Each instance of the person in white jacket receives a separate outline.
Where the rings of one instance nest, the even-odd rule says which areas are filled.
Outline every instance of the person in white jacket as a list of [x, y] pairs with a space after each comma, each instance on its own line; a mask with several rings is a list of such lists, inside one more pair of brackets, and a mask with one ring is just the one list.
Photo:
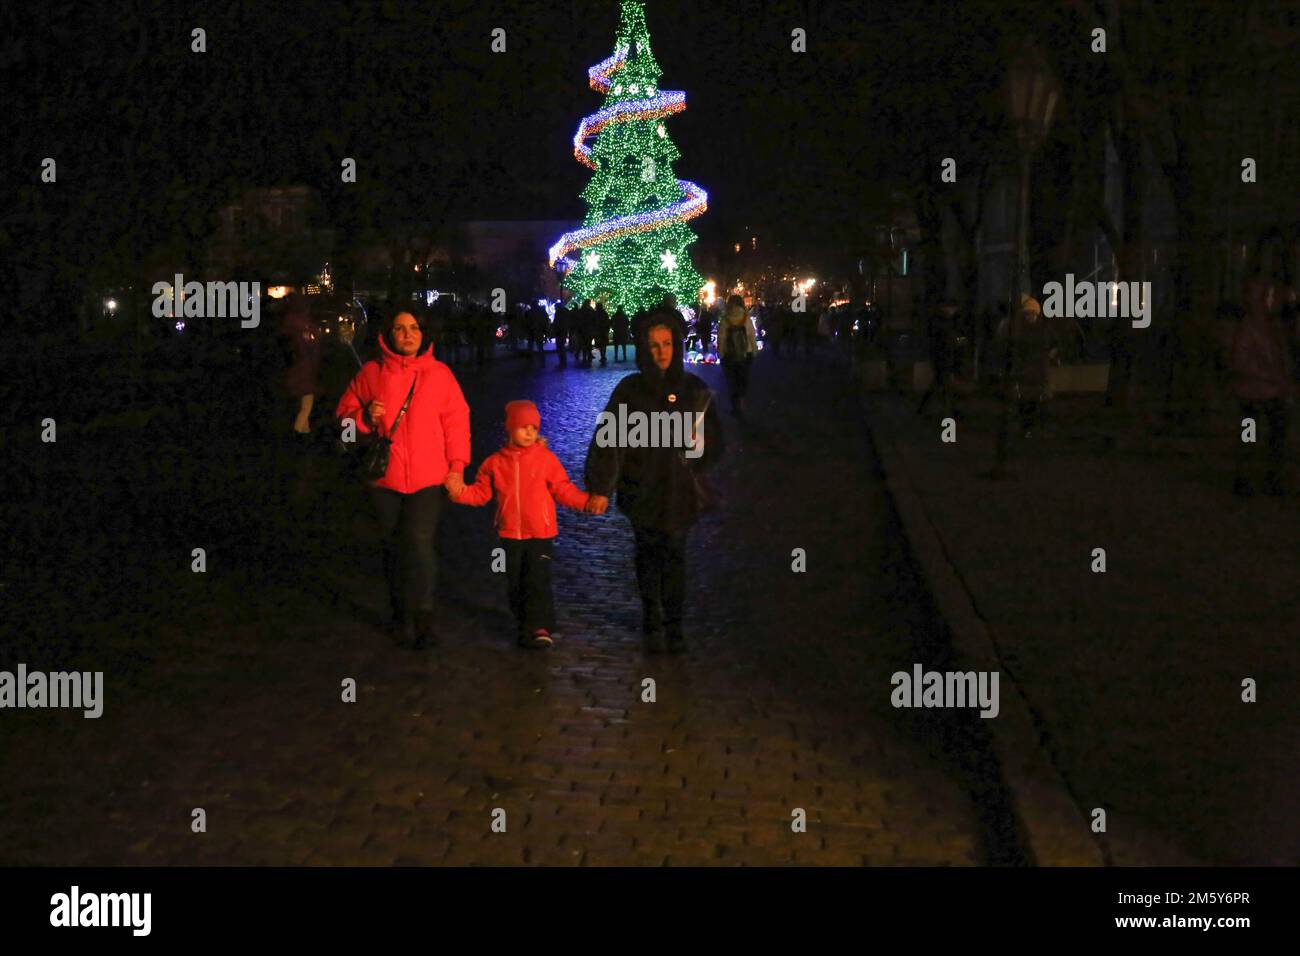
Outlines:
[[745, 395], [748, 389], [753, 356], [757, 351], [757, 335], [753, 322], [748, 318], [742, 297], [736, 293], [729, 298], [726, 311], [718, 331], [718, 349], [727, 383], [732, 413], [739, 419], [743, 417]]

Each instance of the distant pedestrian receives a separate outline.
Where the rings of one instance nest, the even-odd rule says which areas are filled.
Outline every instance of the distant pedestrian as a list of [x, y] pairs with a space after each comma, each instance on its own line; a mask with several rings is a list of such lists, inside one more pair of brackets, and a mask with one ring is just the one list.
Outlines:
[[573, 311], [562, 305], [555, 309], [551, 330], [554, 341], [554, 348], [558, 358], [560, 368], [566, 368], [568, 363], [568, 351]]
[[534, 348], [541, 363], [545, 367], [545, 348], [547, 332], [548, 318], [546, 309], [535, 303], [530, 310], [530, 348]]
[[753, 323], [747, 316], [743, 298], [734, 294], [728, 299], [728, 305], [719, 329], [719, 355], [727, 383], [731, 412], [737, 419], [742, 418], [744, 413], [744, 401], [748, 390], [753, 360], [757, 350], [756, 332]]
[[469, 309], [469, 320], [474, 351], [475, 363], [478, 368], [483, 368], [490, 359], [495, 348], [496, 336], [496, 326], [491, 313], [485, 306], [471, 305]]
[[712, 343], [713, 333], [713, 315], [710, 309], [702, 306], [695, 321], [695, 332], [701, 357], [708, 356], [713, 349]]
[[999, 332], [1008, 351], [1007, 379], [1004, 384], [1008, 401], [1013, 402], [1023, 438], [1031, 438], [1034, 429], [1042, 426], [1044, 405], [1048, 398], [1048, 367], [1054, 351], [1048, 325], [1042, 316], [1040, 303], [1032, 296], [1022, 295], [1020, 308], [1014, 321], [1003, 325]]
[[599, 364], [604, 367], [607, 363], [607, 351], [610, 334], [610, 319], [602, 303], [597, 302], [594, 311], [594, 344], [599, 356]]
[[624, 309], [620, 306], [612, 317], [614, 354], [616, 361], [626, 361], [626, 352], [630, 337], [630, 321]]
[[589, 300], [584, 302], [578, 311], [575, 324], [575, 329], [577, 333], [577, 340], [575, 344], [575, 354], [579, 367], [587, 368], [591, 366], [592, 354], [592, 347], [596, 318], [593, 302]]
[[291, 404], [289, 412], [293, 434], [305, 439], [312, 434], [311, 418], [315, 399], [323, 394], [320, 378], [321, 360], [321, 337], [311, 318], [307, 303], [295, 293], [288, 301], [286, 310], [281, 319], [279, 327], [289, 363], [285, 372], [284, 387]]
[[[632, 341], [634, 349], [640, 349], [645, 336], [645, 322], [647, 321], [649, 313], [644, 309], [638, 309], [633, 315], [631, 319], [631, 329]], [[639, 351], [635, 358], [639, 363], [641, 359]]]
[[523, 315], [519, 309], [513, 309], [505, 319], [507, 346], [510, 351], [517, 351], [520, 341], [524, 335], [524, 328]]
[[801, 354], [805, 359], [812, 353], [817, 330], [817, 312], [813, 309], [807, 307], [805, 302], [803, 311], [794, 313], [795, 317], [797, 346], [795, 354]]
[[949, 301], [938, 305], [930, 315], [926, 331], [926, 338], [933, 374], [931, 383], [918, 404], [917, 413], [922, 415], [931, 398], [938, 394], [941, 401], [940, 409], [942, 415], [948, 415], [953, 407], [950, 383], [955, 370], [953, 341], [955, 337], [957, 306]]
[[479, 468], [475, 482], [451, 498], [460, 505], [481, 506], [497, 496], [496, 525], [506, 560], [507, 597], [516, 622], [518, 646], [540, 649], [551, 647], [556, 624], [551, 574], [553, 558], [553, 542], [558, 533], [555, 502], [578, 511], [589, 511], [591, 496], [570, 481], [560, 461], [538, 434], [541, 422], [538, 409], [532, 401], [514, 401], [506, 404], [506, 445], [485, 460]]
[[786, 318], [787, 307], [783, 305], [777, 305], [771, 312], [766, 322], [765, 352], [771, 355], [779, 357], [782, 353], [784, 344], [784, 333], [787, 326]]
[[[1289, 409], [1297, 390], [1290, 355], [1279, 318], [1282, 302], [1277, 285], [1261, 275], [1248, 280], [1245, 292], [1246, 312], [1233, 337], [1231, 359], [1234, 392], [1240, 403], [1243, 431], [1247, 426], [1243, 421], [1250, 418], [1256, 429], [1266, 430], [1264, 494], [1284, 495], [1283, 469]], [[1250, 459], [1257, 457], [1248, 442], [1238, 432], [1238, 449], [1234, 491], [1239, 497], [1254, 494], [1254, 487], [1247, 473]]]
[[434, 543], [443, 501], [443, 488], [457, 495], [463, 487], [463, 471], [470, 459], [470, 421], [468, 405], [451, 369], [432, 355], [432, 341], [414, 315], [399, 311], [379, 337], [380, 358], [366, 363], [349, 385], [336, 410], [337, 420], [352, 420], [358, 433], [377, 433], [392, 440], [386, 473], [369, 487], [383, 542], [384, 573], [393, 610], [392, 627], [396, 638], [419, 649], [434, 641], [436, 562]]

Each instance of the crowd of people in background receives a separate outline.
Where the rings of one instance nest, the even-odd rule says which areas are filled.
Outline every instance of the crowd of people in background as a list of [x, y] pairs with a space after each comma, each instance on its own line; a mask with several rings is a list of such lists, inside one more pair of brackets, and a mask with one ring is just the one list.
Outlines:
[[[1044, 425], [1051, 402], [1050, 367], [1089, 359], [1109, 362], [1108, 408], [1132, 375], [1139, 339], [1120, 322], [1089, 329], [1076, 320], [1045, 316], [1036, 299], [1025, 295], [1013, 311], [1006, 304], [975, 313], [948, 299], [933, 303], [910, 331], [886, 330], [878, 310], [869, 303], [835, 304], [749, 301], [734, 295], [697, 310], [671, 308], [681, 316], [683, 362], [722, 364], [732, 413], [743, 414], [750, 365], [760, 349], [777, 358], [836, 357], [852, 361], [869, 356], [890, 362], [901, 338], [912, 336], [911, 352], [929, 361], [931, 377], [923, 386], [916, 411], [962, 416], [962, 395], [981, 392], [1001, 397], [1008, 407], [1008, 429], [1020, 439], [1030, 438]], [[1256, 278], [1244, 289], [1240, 304], [1225, 302], [1218, 311], [1219, 343], [1208, 360], [1211, 372], [1241, 406], [1242, 416], [1258, 422], [1260, 441], [1242, 444], [1237, 494], [1277, 493], [1300, 356], [1296, 292], [1284, 282]], [[627, 312], [592, 300], [566, 306], [535, 301], [498, 312], [487, 305], [444, 298], [419, 313], [431, 334], [438, 359], [452, 365], [483, 367], [501, 353], [525, 356], [531, 365], [586, 368], [637, 361], [635, 343], [642, 333], [649, 311]], [[310, 434], [314, 404], [327, 394], [337, 394], [337, 357], [332, 385], [327, 349], [313, 330], [304, 300], [294, 297], [283, 305], [278, 327], [286, 356], [287, 418], [296, 434]], [[380, 303], [371, 307], [351, 346], [354, 363], [378, 351], [375, 331], [395, 309]], [[1157, 376], [1183, 374], [1181, 353], [1162, 348]], [[1263, 481], [1250, 480], [1244, 473], [1254, 453], [1265, 458]]]
[[[450, 364], [487, 365], [501, 348], [508, 354], [522, 354], [543, 365], [552, 356], [557, 367], [589, 368], [634, 360], [634, 341], [650, 310], [628, 311], [593, 300], [565, 306], [526, 302], [500, 313], [479, 302], [455, 303], [444, 297], [426, 310], [431, 330], [437, 338], [437, 358]], [[723, 362], [723, 348], [720, 339], [728, 313], [732, 314], [737, 300], [751, 328], [752, 353], [763, 347], [781, 357], [806, 357], [822, 351], [847, 351], [851, 340], [874, 338], [879, 328], [878, 313], [868, 305], [855, 309], [812, 306], [798, 311], [786, 303], [746, 305], [741, 297], [733, 295], [728, 301], [696, 309], [677, 309], [682, 315], [687, 363]], [[385, 302], [366, 309], [372, 323], [392, 313], [393, 307]], [[374, 334], [363, 335], [357, 347], [374, 348]]]

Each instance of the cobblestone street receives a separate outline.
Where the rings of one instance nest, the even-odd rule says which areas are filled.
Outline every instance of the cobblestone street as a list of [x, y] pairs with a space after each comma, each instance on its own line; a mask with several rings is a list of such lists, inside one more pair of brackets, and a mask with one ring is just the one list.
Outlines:
[[[491, 573], [492, 509], [446, 508], [441, 529], [439, 647], [423, 652], [393, 646], [380, 625], [387, 605], [366, 499], [358, 486], [330, 495], [333, 467], [322, 457], [297, 492], [313, 503], [284, 524], [283, 556], [308, 570], [293, 582], [260, 581], [258, 571], [224, 567], [217, 549], [208, 575], [175, 574], [130, 634], [105, 634], [90, 658], [106, 672], [104, 716], [90, 721], [71, 711], [7, 711], [0, 753], [0, 864], [159, 864], [958, 865], [1017, 861], [1016, 840], [974, 714], [891, 708], [890, 674], [915, 662], [942, 667], [945, 637], [914, 577], [871, 455], [848, 369], [821, 358], [799, 362], [759, 357], [748, 422], [743, 432], [728, 418], [728, 454], [718, 479], [727, 506], [695, 529], [690, 540], [687, 655], [649, 658], [641, 652], [630, 526], [613, 508], [602, 518], [562, 511], [554, 574], [560, 635], [550, 653], [516, 649], [501, 576]], [[502, 355], [485, 371], [454, 367], [473, 411], [474, 467], [499, 446], [504, 402], [524, 396], [536, 400], [550, 444], [578, 484], [596, 415], [630, 362], [589, 370], [530, 367], [523, 357]], [[357, 703], [340, 701], [344, 679], [356, 679]], [[191, 832], [193, 809], [206, 810], [207, 832]], [[790, 569], [794, 548], [807, 552], [806, 573]], [[806, 811], [807, 832], [791, 832], [794, 810]], [[505, 833], [491, 830], [495, 808], [505, 810]], [[656, 701], [641, 701], [645, 678], [655, 681]], [[721, 392], [721, 375], [711, 367], [702, 373]], [[189, 539], [165, 547], [188, 555]], [[28, 657], [30, 670], [53, 666]]]

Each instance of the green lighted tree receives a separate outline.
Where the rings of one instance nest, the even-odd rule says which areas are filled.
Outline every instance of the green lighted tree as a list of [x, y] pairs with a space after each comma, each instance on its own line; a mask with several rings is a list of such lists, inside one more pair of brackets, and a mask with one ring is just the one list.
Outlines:
[[[581, 229], [565, 234], [551, 249], [551, 262], [568, 271], [562, 286], [570, 292], [573, 305], [590, 298], [603, 298], [610, 308], [621, 307], [630, 312], [659, 303], [666, 293], [673, 293], [681, 304], [693, 304], [704, 282], [692, 264], [687, 248], [697, 238], [685, 222], [706, 210], [707, 196], [696, 184], [675, 178], [673, 163], [681, 156], [666, 130], [665, 118], [685, 108], [685, 93], [658, 89], [661, 70], [653, 55], [642, 0], [621, 0], [621, 19], [613, 55], [590, 69], [590, 86], [606, 95], [602, 109], [584, 118], [575, 137], [575, 158], [596, 171], [581, 195], [590, 208]], [[594, 136], [594, 147], [586, 144]]]

